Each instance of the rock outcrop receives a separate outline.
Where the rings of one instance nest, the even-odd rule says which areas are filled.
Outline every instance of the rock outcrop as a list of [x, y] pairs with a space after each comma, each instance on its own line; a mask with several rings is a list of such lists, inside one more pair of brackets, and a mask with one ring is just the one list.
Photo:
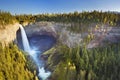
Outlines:
[[107, 26], [103, 25], [105, 26], [95, 28], [91, 30], [92, 35], [94, 35], [94, 39], [91, 41], [90, 42], [87, 46], [87, 48], [93, 48], [101, 46], [103, 46], [108, 43], [119, 43], [120, 39], [120, 28], [118, 27], [111, 27]]
[[[36, 23], [25, 25], [27, 26], [24, 26], [27, 36], [29, 37], [37, 35], [46, 35], [51, 36], [55, 38], [61, 42], [61, 43], [66, 45], [70, 47], [72, 47], [76, 45], [81, 42], [82, 38], [81, 39], [81, 35], [80, 33], [76, 34], [78, 33], [73, 33], [66, 29], [69, 25], [70, 27], [70, 24], [59, 23], [51, 22], [34, 22]], [[0, 43], [3, 43], [1, 44], [6, 45], [11, 42], [15, 40], [16, 41], [17, 41], [16, 38], [16, 34], [17, 36], [16, 32], [18, 31], [19, 27], [19, 23], [17, 23], [13, 25], [11, 24], [12, 25], [7, 25], [6, 24], [5, 29], [0, 29]], [[17, 45], [17, 42], [16, 43]]]
[[69, 24], [62, 23], [48, 22], [36, 22], [36, 23], [25, 26], [25, 30], [27, 34], [28, 37], [30, 37], [34, 35], [47, 35], [52, 36], [58, 40], [63, 44], [67, 45], [69, 47], [74, 47], [81, 42], [82, 38], [81, 39], [81, 34], [80, 33], [76, 34], [78, 33], [73, 33], [67, 30], [66, 28], [71, 25]]
[[47, 35], [52, 36], [56, 38], [57, 36], [55, 28], [54, 29], [55, 25], [53, 23], [49, 22], [36, 22], [36, 23], [25, 26], [25, 30], [28, 37], [32, 36], [33, 35]]
[[15, 24], [6, 25], [4, 29], [0, 29], [0, 43], [4, 46], [8, 44], [16, 39], [16, 33], [19, 28], [19, 23], [15, 23]]

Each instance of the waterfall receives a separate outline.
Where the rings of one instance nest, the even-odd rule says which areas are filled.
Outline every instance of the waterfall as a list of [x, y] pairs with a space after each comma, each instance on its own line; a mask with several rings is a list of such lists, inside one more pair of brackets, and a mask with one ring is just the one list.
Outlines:
[[[25, 52], [27, 52], [33, 59], [38, 67], [39, 71], [37, 72], [39, 72], [38, 76], [43, 80], [45, 80], [50, 76], [51, 72], [48, 71], [47, 73], [42, 65], [41, 67], [42, 62], [41, 64], [40, 61], [40, 60], [38, 56], [39, 54], [37, 56], [37, 52], [36, 51], [31, 49], [29, 43], [27, 36], [23, 27], [22, 26], [21, 24], [20, 26], [21, 34], [23, 47]], [[39, 53], [40, 53], [40, 52], [39, 51]]]
[[29, 42], [26, 35], [24, 28], [23, 29], [22, 25], [20, 25], [21, 34], [22, 40], [24, 51], [29, 52], [30, 50]]

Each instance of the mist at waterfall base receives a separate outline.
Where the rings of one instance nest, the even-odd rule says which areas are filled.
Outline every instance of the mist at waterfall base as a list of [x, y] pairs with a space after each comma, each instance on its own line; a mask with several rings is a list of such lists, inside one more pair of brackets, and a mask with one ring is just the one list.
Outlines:
[[[45, 51], [46, 50], [47, 50], [52, 47], [55, 42], [55, 39], [53, 37], [45, 35], [34, 35], [28, 38], [27, 37], [27, 36], [23, 27], [22, 26], [21, 24], [20, 27], [20, 33], [18, 33], [17, 38], [19, 46], [26, 52], [29, 53], [30, 57], [31, 56], [38, 67], [39, 68], [38, 71], [39, 69], [38, 73], [39, 71], [38, 77], [39, 75], [40, 79], [45, 80], [50, 76], [51, 72], [47, 71], [47, 73], [44, 68], [43, 62], [41, 61], [40, 61], [39, 57], [40, 59], [39, 55], [41, 55], [41, 53]], [[30, 41], [30, 45], [29, 43]], [[20, 45], [21, 44], [23, 45]]]

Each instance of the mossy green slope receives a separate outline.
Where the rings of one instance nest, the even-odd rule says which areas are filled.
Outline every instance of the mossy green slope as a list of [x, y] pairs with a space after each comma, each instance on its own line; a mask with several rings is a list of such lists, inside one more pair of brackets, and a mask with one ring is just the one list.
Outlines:
[[36, 74], [34, 74], [30, 71], [28, 69], [26, 62], [26, 60], [22, 52], [18, 49], [16, 45], [12, 45], [12, 44], [7, 47], [4, 47], [4, 49], [1, 45], [0, 48], [0, 80], [37, 80]]

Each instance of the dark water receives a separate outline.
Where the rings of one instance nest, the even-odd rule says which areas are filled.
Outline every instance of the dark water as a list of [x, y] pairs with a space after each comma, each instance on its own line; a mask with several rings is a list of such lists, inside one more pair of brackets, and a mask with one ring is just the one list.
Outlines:
[[[43, 52], [49, 49], [56, 43], [56, 39], [52, 36], [45, 35], [41, 35], [33, 34], [32, 36], [28, 37], [29, 42], [31, 49], [34, 49], [32, 50]], [[17, 35], [18, 47], [22, 49], [23, 49], [22, 40], [20, 32], [20, 30], [17, 31]]]

